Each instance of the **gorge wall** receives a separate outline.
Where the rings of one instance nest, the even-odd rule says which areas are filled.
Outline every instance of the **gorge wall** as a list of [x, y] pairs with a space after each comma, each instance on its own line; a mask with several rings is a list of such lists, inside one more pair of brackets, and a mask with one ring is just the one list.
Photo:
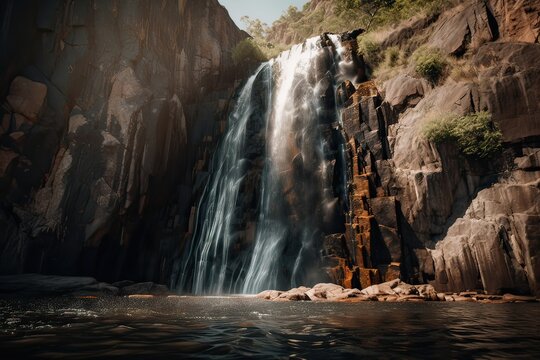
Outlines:
[[0, 68], [1, 85], [0, 214], [0, 273], [36, 272], [67, 275], [91, 275], [107, 281], [122, 279], [168, 281], [174, 256], [180, 252], [184, 234], [188, 232], [193, 195], [199, 191], [205, 175], [204, 163], [224, 127], [223, 116], [235, 89], [238, 70], [231, 61], [231, 49], [248, 35], [236, 27], [225, 9], [215, 0], [187, 1], [121, 1], [77, 0], [19, 1], [8, 0], [0, 4], [2, 14]]
[[[436, 47], [463, 66], [473, 67], [472, 76], [430, 84], [408, 67], [384, 80], [366, 81], [371, 65], [357, 54], [356, 33], [321, 36], [316, 42], [324, 55], [310, 60], [308, 68], [292, 75], [290, 103], [302, 105], [306, 93], [317, 106], [312, 119], [298, 108], [282, 108], [287, 130], [275, 142], [286, 149], [284, 163], [276, 168], [276, 174], [286, 174], [272, 196], [259, 197], [265, 170], [267, 123], [263, 113], [268, 106], [268, 74], [259, 68], [244, 129], [246, 148], [241, 157], [225, 157], [246, 174], [233, 183], [240, 196], [227, 207], [232, 228], [229, 249], [218, 243], [214, 249], [233, 257], [230, 263], [214, 261], [220, 272], [237, 280], [237, 273], [260, 265], [248, 261], [259, 231], [276, 232], [275, 222], [259, 230], [256, 226], [263, 205], [286, 208], [269, 218], [286, 224], [288, 233], [279, 256], [288, 262], [279, 268], [288, 276], [298, 270], [291, 254], [303, 250], [298, 240], [309, 232], [311, 266], [300, 268], [304, 281], [330, 281], [349, 287], [362, 287], [397, 278], [413, 283], [431, 283], [440, 291], [483, 289], [489, 292], [540, 293], [540, 133], [539, 2], [534, 0], [465, 1], [440, 15], [410, 21], [379, 35], [380, 53], [393, 46], [409, 55], [421, 46]], [[234, 91], [253, 69], [234, 67], [230, 54], [235, 45], [249, 35], [237, 29], [226, 12], [215, 0], [189, 1], [10, 0], [0, 4], [2, 17], [0, 67], [1, 84], [0, 169], [0, 273], [34, 272], [67, 275], [91, 275], [108, 282], [122, 279], [149, 280], [175, 285], [193, 280], [195, 267], [189, 246], [198, 246], [197, 228], [206, 205], [204, 190], [213, 184], [211, 159], [219, 159], [216, 150], [236, 102], [243, 97]], [[451, 113], [459, 115], [488, 110], [503, 133], [503, 152], [488, 162], [461, 155], [454, 143], [432, 144], [422, 135], [422, 126], [430, 117]], [[339, 77], [336, 68], [341, 61], [352, 67], [354, 76]], [[316, 46], [311, 39], [296, 49]], [[302, 139], [308, 132], [317, 142]], [[217, 195], [226, 188], [216, 183]], [[291, 62], [287, 56], [277, 63]]]
[[[540, 69], [535, 59], [540, 53], [538, 20], [540, 13], [540, 2], [469, 1], [433, 18], [413, 21], [381, 36], [381, 51], [392, 46], [411, 53], [420, 46], [437, 47], [455, 59], [462, 59], [461, 67], [471, 63], [475, 75], [457, 80], [450, 78], [436, 86], [418, 78], [409, 68], [379, 83], [379, 94], [371, 83], [357, 85], [343, 112], [343, 128], [349, 140], [351, 192], [351, 216], [346, 233], [327, 236], [326, 242], [332, 265], [329, 270], [334, 282], [363, 287], [400, 277], [412, 283], [431, 283], [440, 291], [460, 291], [470, 289], [483, 289], [491, 293], [510, 291], [540, 294], [540, 268], [537, 258], [540, 248], [540, 169], [539, 165], [540, 115], [538, 103]], [[427, 119], [451, 113], [459, 115], [488, 110], [503, 133], [504, 152], [486, 162], [461, 155], [453, 143], [436, 146], [425, 139], [421, 131]]]
[[[181, 273], [180, 289], [198, 292], [251, 292], [263, 290], [260, 283], [252, 284], [251, 270], [255, 265], [266, 286], [284, 288], [324, 281], [360, 288], [399, 278], [412, 283], [431, 283], [441, 291], [485, 290], [490, 293], [516, 292], [538, 294], [540, 269], [536, 260], [539, 249], [540, 171], [538, 164], [540, 126], [537, 96], [540, 71], [534, 60], [539, 53], [538, 26], [532, 14], [539, 15], [539, 3], [517, 4], [502, 2], [466, 1], [440, 15], [414, 20], [379, 36], [380, 54], [392, 46], [409, 55], [421, 47], [437, 48], [459, 66], [471, 66], [470, 74], [446, 77], [439, 83], [428, 82], [407, 66], [385, 80], [365, 81], [370, 65], [357, 56], [357, 32], [311, 38], [278, 57], [271, 65], [270, 97], [259, 90], [248, 96], [247, 102], [258, 110], [254, 120], [248, 114], [243, 127], [260, 129], [252, 133], [264, 146], [228, 146], [218, 154], [221, 178], [229, 172], [240, 172], [232, 179], [208, 188], [214, 195], [238, 187], [244, 191], [202, 202], [198, 219], [204, 231], [194, 233], [192, 246]], [[488, 160], [462, 155], [455, 143], [430, 144], [422, 130], [428, 120], [448, 114], [463, 115], [487, 110], [502, 132], [504, 150]], [[311, 251], [318, 254], [305, 263], [302, 248], [308, 242]], [[303, 149], [324, 149], [321, 163]], [[264, 193], [271, 193], [270, 213], [280, 213], [268, 220]], [[281, 84], [292, 83], [284, 106]], [[345, 168], [340, 160], [340, 147], [346, 143]], [[267, 177], [275, 167], [281, 168], [269, 182]], [[341, 216], [319, 216], [325, 212], [341, 212]], [[349, 77], [339, 67], [355, 68]], [[244, 198], [250, 198], [251, 207], [245, 208]], [[261, 127], [261, 112], [268, 125]], [[317, 130], [312, 130], [309, 121], [315, 121]], [[340, 191], [346, 178], [346, 194]], [[280, 145], [274, 142], [278, 132]]]

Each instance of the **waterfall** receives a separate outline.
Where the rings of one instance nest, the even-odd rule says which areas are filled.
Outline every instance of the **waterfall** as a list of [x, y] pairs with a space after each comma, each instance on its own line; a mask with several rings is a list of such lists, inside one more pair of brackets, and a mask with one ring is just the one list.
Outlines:
[[181, 290], [198, 294], [241, 293], [253, 293], [272, 288], [282, 289], [327, 280], [320, 266], [323, 235], [342, 230], [347, 203], [346, 198], [345, 142], [340, 129], [340, 111], [336, 101], [336, 91], [351, 65], [342, 58], [343, 48], [337, 34], [310, 39], [284, 52], [276, 58], [260, 66], [241, 91], [234, 109], [229, 117], [228, 129], [213, 159], [210, 178], [199, 204], [195, 232], [184, 258], [178, 286]]

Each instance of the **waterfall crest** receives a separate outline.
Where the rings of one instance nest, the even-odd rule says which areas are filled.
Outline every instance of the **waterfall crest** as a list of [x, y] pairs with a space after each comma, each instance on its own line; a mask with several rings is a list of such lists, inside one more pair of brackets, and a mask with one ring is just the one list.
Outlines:
[[282, 289], [300, 285], [309, 285], [327, 279], [320, 266], [322, 239], [325, 234], [342, 230], [347, 203], [346, 198], [345, 142], [339, 126], [340, 112], [336, 97], [338, 86], [345, 78], [348, 65], [341, 55], [342, 49], [338, 35], [327, 35], [307, 40], [261, 66], [243, 87], [234, 110], [229, 117], [228, 129], [214, 157], [210, 178], [199, 205], [195, 233], [184, 257], [178, 287], [183, 291], [199, 294], [242, 293], [255, 293], [268, 288]]

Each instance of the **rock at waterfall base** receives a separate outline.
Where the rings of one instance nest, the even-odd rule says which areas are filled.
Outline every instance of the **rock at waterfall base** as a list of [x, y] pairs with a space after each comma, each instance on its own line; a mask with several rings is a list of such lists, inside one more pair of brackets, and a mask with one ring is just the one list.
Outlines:
[[81, 298], [92, 298], [106, 296], [115, 296], [124, 295], [130, 297], [146, 298], [156, 296], [162, 296], [170, 294], [168, 288], [164, 285], [156, 284], [152, 282], [135, 283], [131, 281], [126, 280], [110, 284], [98, 281], [94, 278], [90, 277], [61, 276], [34, 274], [19, 274], [15, 275], [0, 276], [0, 297], [33, 297], [64, 296], [66, 295]]
[[472, 291], [457, 293], [437, 293], [433, 286], [428, 284], [414, 285], [408, 284], [398, 279], [368, 287], [362, 290], [345, 288], [339, 285], [330, 283], [321, 283], [316, 285], [311, 288], [305, 287], [294, 288], [288, 291], [268, 290], [262, 292], [256, 295], [257, 298], [273, 301], [312, 301], [347, 302], [375, 301], [396, 302], [413, 302], [436, 301], [465, 302], [494, 303], [523, 302], [537, 302], [539, 300], [532, 296], [522, 296], [507, 294], [503, 296], [486, 294], [482, 292]]

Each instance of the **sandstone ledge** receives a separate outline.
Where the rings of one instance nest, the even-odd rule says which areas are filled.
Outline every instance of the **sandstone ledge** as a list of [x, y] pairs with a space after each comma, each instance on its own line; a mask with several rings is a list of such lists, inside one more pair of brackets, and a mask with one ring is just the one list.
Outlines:
[[313, 288], [303, 287], [294, 288], [288, 291], [268, 290], [259, 293], [256, 297], [267, 300], [274, 301], [312, 301], [345, 302], [379, 301], [390, 302], [413, 302], [436, 301], [463, 302], [494, 303], [539, 302], [540, 300], [532, 296], [525, 296], [509, 294], [501, 295], [492, 295], [479, 291], [470, 291], [458, 293], [437, 293], [433, 286], [429, 285], [411, 285], [399, 280], [394, 280], [380, 284], [371, 286], [362, 290], [356, 289], [348, 289], [336, 284], [326, 283], [317, 284]]

